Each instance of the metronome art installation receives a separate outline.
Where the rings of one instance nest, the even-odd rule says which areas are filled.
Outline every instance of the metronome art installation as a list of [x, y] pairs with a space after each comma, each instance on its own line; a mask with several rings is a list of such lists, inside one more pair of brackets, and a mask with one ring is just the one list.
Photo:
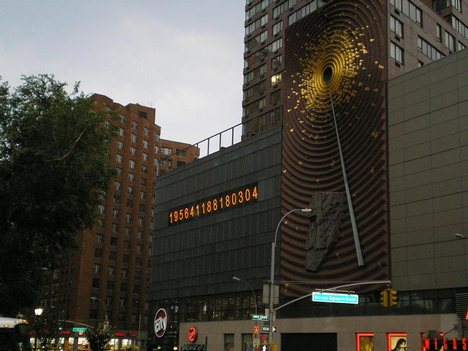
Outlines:
[[[322, 205], [310, 219], [294, 212], [283, 225], [281, 239], [281, 280], [288, 283], [287, 296], [302, 296], [315, 287], [337, 286], [345, 281], [369, 281], [389, 279], [389, 249], [386, 130], [386, 88], [387, 74], [386, 1], [343, 0], [334, 2], [318, 10], [289, 27], [286, 32], [283, 80], [283, 92], [282, 205], [283, 213], [294, 208]], [[324, 221], [320, 225], [314, 221], [318, 215], [326, 219], [328, 211], [341, 220]], [[322, 194], [343, 194], [344, 200], [328, 201]], [[312, 200], [319, 195], [323, 201]], [[371, 285], [361, 290], [373, 290]], [[337, 208], [343, 213], [338, 217]]]

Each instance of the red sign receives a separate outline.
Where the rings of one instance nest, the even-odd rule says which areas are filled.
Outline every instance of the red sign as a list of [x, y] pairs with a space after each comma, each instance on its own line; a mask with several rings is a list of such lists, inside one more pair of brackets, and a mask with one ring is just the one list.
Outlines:
[[192, 343], [196, 341], [197, 339], [198, 333], [196, 327], [190, 327], [188, 331], [188, 340]]
[[154, 329], [156, 337], [161, 338], [165, 333], [167, 328], [168, 322], [168, 314], [166, 310], [162, 308], [156, 312], [154, 319]]

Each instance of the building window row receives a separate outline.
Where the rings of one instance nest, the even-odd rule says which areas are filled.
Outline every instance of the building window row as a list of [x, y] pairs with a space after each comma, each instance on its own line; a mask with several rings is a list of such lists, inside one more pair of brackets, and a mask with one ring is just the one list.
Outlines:
[[456, 17], [455, 16], [451, 16], [451, 23], [453, 28], [462, 35], [466, 39], [468, 39], [468, 27], [461, 21]]
[[273, 0], [262, 0], [262, 1], [248, 10], [246, 11], [245, 18], [246, 21], [251, 19], [252, 18], [258, 13], [264, 10], [271, 4]]
[[410, 1], [408, 0], [391, 0], [391, 5], [393, 5], [396, 9], [400, 11], [407, 16], [413, 21], [419, 25], [422, 26], [423, 21], [422, 18], [422, 10], [420, 9]]
[[249, 36], [250, 35], [258, 29], [266, 25], [268, 21], [268, 14], [265, 14], [257, 20], [255, 21], [251, 24], [246, 27], [245, 28], [245, 36]]
[[263, 76], [266, 72], [266, 64], [264, 64], [260, 66], [249, 72], [245, 75], [244, 76], [244, 84], [246, 84], [253, 80]]
[[243, 98], [244, 100], [248, 100], [246, 99], [257, 97], [265, 93], [265, 82], [261, 82], [261, 83], [255, 85], [244, 91]]
[[282, 13], [296, 5], [296, 0], [288, 0], [277, 6], [273, 9], [273, 18], [277, 19], [278, 18], [279, 18]]
[[267, 40], [268, 36], [268, 32], [265, 30], [247, 42], [245, 44], [245, 52], [251, 51], [257, 46], [260, 44], [262, 44]]
[[422, 38], [418, 36], [418, 49], [425, 55], [433, 60], [433, 61], [438, 60], [445, 56], [442, 52], [437, 49], [432, 45]]
[[296, 22], [325, 5], [324, 1], [322, 0], [313, 0], [313, 1], [291, 14], [288, 18], [288, 25], [291, 25]]
[[460, 12], [462, 12], [462, 1], [460, 0], [447, 0], [447, 6], [451, 6], [455, 8]]

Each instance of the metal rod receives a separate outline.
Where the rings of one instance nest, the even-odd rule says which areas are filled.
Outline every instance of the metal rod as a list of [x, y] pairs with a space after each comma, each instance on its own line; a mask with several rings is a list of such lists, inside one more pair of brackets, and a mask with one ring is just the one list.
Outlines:
[[335, 130], [339, 152], [343, 177], [344, 181], [345, 189], [350, 216], [353, 233], [358, 264], [358, 266], [364, 266], [364, 262], [361, 249], [359, 235], [355, 219], [353, 206], [347, 177], [345, 164], [341, 146], [339, 134], [335, 112], [334, 107], [331, 91], [329, 90], [330, 99]]

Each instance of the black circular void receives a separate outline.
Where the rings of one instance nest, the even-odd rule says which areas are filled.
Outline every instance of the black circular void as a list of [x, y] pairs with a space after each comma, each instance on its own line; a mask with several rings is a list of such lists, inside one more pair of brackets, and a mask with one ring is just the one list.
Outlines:
[[327, 84], [330, 83], [331, 80], [333, 75], [333, 68], [330, 66], [328, 66], [324, 69], [323, 74], [323, 79]]

